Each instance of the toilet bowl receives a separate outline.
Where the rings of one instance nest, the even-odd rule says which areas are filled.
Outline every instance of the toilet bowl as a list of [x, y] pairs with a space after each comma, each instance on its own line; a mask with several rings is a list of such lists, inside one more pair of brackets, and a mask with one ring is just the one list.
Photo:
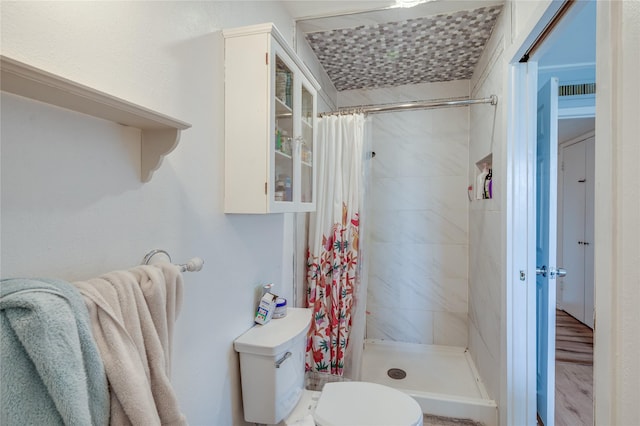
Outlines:
[[345, 382], [327, 383], [321, 391], [309, 391], [304, 389], [306, 337], [311, 321], [311, 309], [290, 308], [286, 317], [273, 320], [264, 325], [256, 325], [234, 341], [234, 348], [239, 353], [244, 415], [246, 421], [253, 423], [306, 426], [314, 425], [325, 426], [418, 426], [423, 425], [423, 415], [419, 404], [407, 394], [386, 386], [365, 382]]
[[418, 403], [405, 393], [389, 387], [373, 383], [363, 382], [338, 382], [326, 384], [321, 392], [313, 391], [306, 391], [295, 410], [283, 421], [281, 425], [292, 426], [314, 425], [323, 426], [387, 426], [394, 425], [421, 426], [423, 422], [423, 413]]

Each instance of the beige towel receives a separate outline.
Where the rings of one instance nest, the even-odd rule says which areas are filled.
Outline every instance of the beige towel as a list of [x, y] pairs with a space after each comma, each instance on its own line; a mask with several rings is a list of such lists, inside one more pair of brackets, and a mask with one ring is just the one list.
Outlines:
[[93, 332], [104, 363], [111, 390], [111, 425], [186, 425], [186, 420], [180, 411], [169, 379], [173, 324], [179, 311], [182, 298], [182, 277], [177, 267], [171, 263], [137, 267], [128, 271], [116, 271], [88, 281], [72, 283], [81, 291], [91, 316]]

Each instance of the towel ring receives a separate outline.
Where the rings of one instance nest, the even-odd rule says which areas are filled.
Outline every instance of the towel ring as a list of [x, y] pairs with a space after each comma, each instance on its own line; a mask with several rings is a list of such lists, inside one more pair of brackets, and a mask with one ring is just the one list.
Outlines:
[[[200, 271], [204, 264], [204, 260], [198, 257], [190, 259], [186, 264], [177, 264], [181, 272], [193, 272]], [[171, 264], [172, 262], [171, 257], [167, 251], [162, 249], [154, 249], [149, 252], [144, 256], [142, 264], [145, 265], [149, 265], [151, 260], [155, 255], [160, 254], [164, 254], [168, 259]]]
[[166, 251], [162, 249], [155, 249], [149, 252], [144, 256], [142, 264], [145, 265], [149, 265], [150, 262], [153, 257], [154, 256], [158, 254], [162, 254], [166, 255], [169, 260], [169, 262], [173, 262], [172, 261], [170, 254]]

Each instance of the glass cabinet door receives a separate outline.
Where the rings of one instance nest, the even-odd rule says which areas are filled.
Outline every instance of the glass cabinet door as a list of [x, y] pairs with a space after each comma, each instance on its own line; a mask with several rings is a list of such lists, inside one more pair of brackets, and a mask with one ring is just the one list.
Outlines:
[[295, 190], [294, 175], [294, 126], [293, 113], [294, 109], [293, 82], [293, 73], [281, 58], [276, 55], [275, 79], [275, 147], [273, 180], [275, 188], [271, 193], [275, 202], [293, 202], [293, 195]]
[[301, 90], [301, 136], [300, 145], [301, 183], [300, 181], [301, 188], [300, 201], [303, 203], [313, 203], [313, 197], [314, 175], [313, 170], [314, 130], [313, 126], [314, 122], [314, 96], [303, 84]]

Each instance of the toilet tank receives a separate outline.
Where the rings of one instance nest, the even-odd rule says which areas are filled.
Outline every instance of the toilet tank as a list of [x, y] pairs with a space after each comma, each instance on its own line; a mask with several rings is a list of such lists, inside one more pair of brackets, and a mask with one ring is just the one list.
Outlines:
[[270, 424], [278, 423], [291, 412], [301, 397], [304, 386], [306, 339], [311, 320], [311, 309], [289, 308], [284, 318], [274, 319], [264, 325], [256, 325], [234, 341], [234, 349], [239, 353], [244, 417], [247, 422]]

